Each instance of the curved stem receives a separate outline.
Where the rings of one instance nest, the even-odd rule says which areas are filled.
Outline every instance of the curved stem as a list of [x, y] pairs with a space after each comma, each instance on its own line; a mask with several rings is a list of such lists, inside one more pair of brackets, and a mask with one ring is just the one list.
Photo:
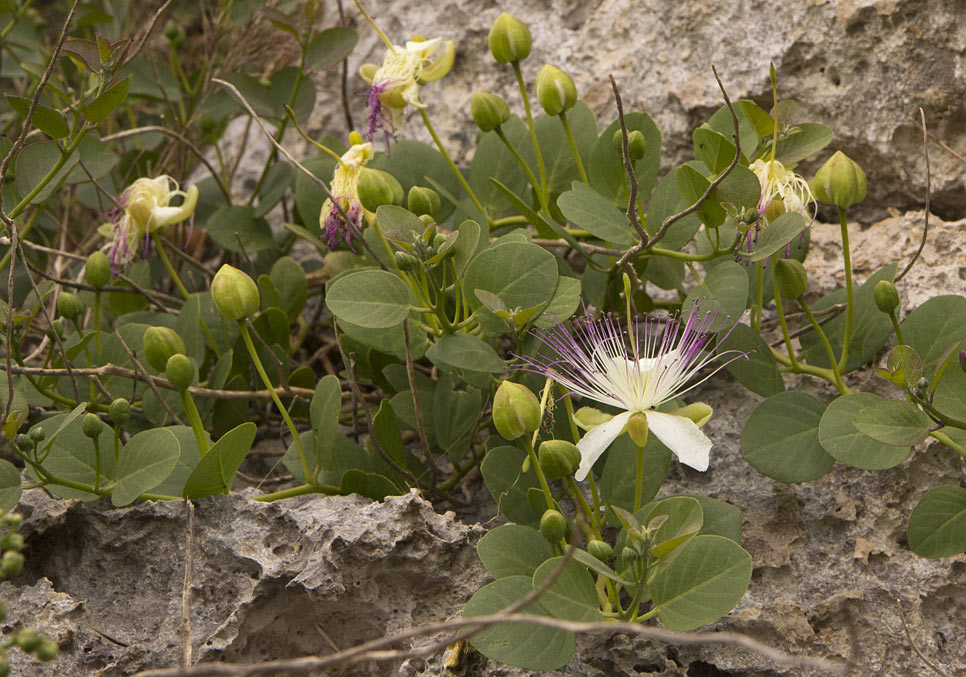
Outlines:
[[180, 400], [198, 444], [201, 456], [206, 455], [209, 449], [206, 437], [206, 433], [197, 408], [189, 391], [186, 389], [179, 392]]
[[826, 351], [831, 368], [833, 380], [832, 381], [841, 394], [845, 395], [851, 392], [843, 383], [840, 371], [834, 353], [833, 349], [824, 331], [812, 312], [804, 300], [800, 298], [799, 303], [820, 339]]
[[[524, 159], [516, 149], [509, 141], [501, 127], [497, 127], [494, 131], [510, 152], [524, 171], [537, 195], [540, 202], [542, 211], [549, 216], [549, 211], [548, 198], [544, 191], [541, 183], [539, 183], [529, 166]], [[529, 222], [523, 217], [509, 217], [506, 219], [502, 219], [493, 222], [493, 225], [504, 225], [509, 221], [509, 225], [514, 223], [510, 219], [523, 218], [524, 225]]]
[[555, 503], [548, 482], [539, 463], [534, 447], [529, 437], [524, 434], [523, 439], [530, 462], [530, 464], [536, 473], [538, 480], [545, 495], [547, 509], [554, 509]]
[[[187, 301], [190, 295], [166, 253], [163, 245], [163, 241], [156, 230], [151, 236], [152, 241], [165, 269], [171, 277], [181, 296]], [[199, 311], [199, 325], [204, 334], [211, 345], [212, 349], [217, 357], [221, 357], [217, 342]]]
[[[778, 284], [773, 284], [774, 295], [778, 317], [790, 364], [793, 368], [797, 368], [798, 362], [794, 349], [792, 345], [783, 308], [783, 302], [781, 293]], [[777, 266], [778, 256], [776, 253], [773, 257], [773, 265]]]
[[482, 204], [475, 194], [463, 175], [456, 166], [439, 138], [424, 109], [418, 108], [419, 114], [438, 149], [443, 156], [452, 171], [480, 214], [489, 220], [489, 218]]
[[518, 85], [523, 103], [532, 144], [534, 148], [540, 179], [541, 190], [545, 196], [549, 194], [546, 169], [538, 141], [533, 121], [529, 97], [526, 85], [523, 79], [522, 72], [520, 68], [519, 61], [513, 61], [512, 66]]
[[840, 372], [845, 372], [852, 333], [852, 320], [854, 303], [853, 298], [852, 269], [851, 263], [847, 224], [846, 209], [839, 208], [840, 225], [841, 231], [845, 277], [845, 283], [847, 299], [845, 325], [842, 352], [838, 362], [838, 368]]
[[589, 180], [583, 164], [566, 116], [566, 111], [563, 111], [558, 115], [570, 145], [572, 153], [575, 159], [577, 167], [583, 183], [589, 185]]
[[299, 455], [305, 478], [311, 478], [307, 457], [298, 431], [291, 417], [278, 396], [267, 374], [257, 353], [247, 326], [243, 319], [239, 324], [242, 338], [248, 352], [264, 385], [269, 391], [273, 401], [278, 409], [288, 428]]
[[307, 484], [259, 496], [253, 499], [259, 502], [271, 502], [288, 498], [315, 493], [321, 493], [331, 495], [338, 495], [340, 492], [339, 488], [331, 485], [317, 484]]

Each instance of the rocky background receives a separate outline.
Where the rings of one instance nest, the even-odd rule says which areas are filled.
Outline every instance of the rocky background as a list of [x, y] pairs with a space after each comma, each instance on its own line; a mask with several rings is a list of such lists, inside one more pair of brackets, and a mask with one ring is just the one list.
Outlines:
[[[966, 292], [966, 26], [963, 0], [814, 0], [807, 2], [664, 0], [509, 0], [498, 8], [481, 0], [435, 3], [369, 0], [366, 7], [398, 42], [414, 32], [458, 41], [455, 71], [423, 96], [443, 138], [465, 152], [471, 148], [468, 103], [474, 90], [497, 91], [514, 103], [512, 75], [494, 65], [485, 46], [489, 25], [502, 8], [529, 22], [536, 46], [524, 69], [531, 78], [545, 61], [568, 71], [601, 120], [615, 116], [607, 75], [616, 75], [628, 110], [648, 110], [664, 133], [666, 165], [690, 158], [690, 130], [722, 104], [709, 67], [714, 62], [730, 95], [769, 105], [768, 63], [776, 64], [782, 97], [799, 100], [802, 120], [822, 122], [837, 132], [830, 150], [843, 149], [869, 173], [869, 196], [854, 214], [852, 249], [859, 281], [890, 260], [907, 263], [920, 238], [925, 181], [921, 134], [914, 124], [921, 105], [930, 131], [949, 148], [931, 142], [933, 218], [924, 254], [900, 286], [906, 311], [937, 294]], [[929, 487], [963, 482], [963, 460], [940, 445], [922, 445], [899, 467], [878, 473], [839, 466], [812, 484], [785, 485], [761, 476], [740, 458], [740, 427], [759, 400], [723, 375], [698, 394], [716, 409], [707, 429], [715, 444], [711, 470], [703, 475], [675, 465], [664, 492], [697, 491], [732, 502], [745, 512], [744, 544], [756, 564], [751, 589], [733, 613], [710, 628], [740, 631], [788, 652], [831, 658], [856, 675], [932, 675], [916, 648], [944, 675], [966, 675], [966, 556], [927, 561], [912, 554], [905, 544], [905, 522], [914, 503]], [[487, 580], [473, 548], [496, 510], [478, 488], [476, 520], [437, 513], [413, 494], [374, 505], [358, 497], [293, 499], [277, 505], [256, 504], [243, 494], [200, 501], [195, 512], [191, 592], [193, 652], [196, 660], [255, 661], [329, 652], [428, 622], [456, 617], [469, 595]], [[61, 642], [63, 656], [52, 665], [19, 664], [13, 670], [23, 675], [127, 675], [141, 669], [178, 665], [187, 530], [184, 505], [148, 504], [127, 508], [51, 500], [35, 490], [24, 497], [27, 570], [0, 590], [10, 606], [5, 635], [27, 621]], [[731, 647], [675, 647], [618, 635], [581, 637], [577, 654], [561, 675], [762, 676], [819, 674], [773, 665], [759, 656]], [[526, 675], [470, 655], [455, 672], [446, 672], [443, 652], [394, 664], [362, 663], [325, 673], [350, 675]], [[815, 224], [809, 263], [815, 294], [843, 284], [838, 228]], [[320, 95], [314, 129], [344, 136], [345, 124], [337, 98]], [[349, 65], [381, 60], [382, 46], [361, 26], [362, 39]], [[869, 373], [856, 375], [849, 385], [886, 395], [883, 383]], [[788, 384], [829, 400], [834, 394], [805, 379]], [[337, 92], [338, 74], [325, 74], [320, 92]], [[364, 117], [362, 94], [352, 101], [357, 126]], [[363, 82], [350, 76], [349, 93], [362, 93]], [[404, 133], [420, 136], [415, 119]], [[406, 645], [429, 645], [439, 636]]]

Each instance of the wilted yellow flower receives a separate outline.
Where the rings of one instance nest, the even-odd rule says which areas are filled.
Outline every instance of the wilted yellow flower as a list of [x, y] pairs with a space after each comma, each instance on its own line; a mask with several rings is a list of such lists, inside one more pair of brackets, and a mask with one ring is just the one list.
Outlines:
[[815, 215], [815, 200], [807, 181], [777, 160], [759, 160], [753, 162], [749, 167], [758, 178], [761, 185], [761, 195], [758, 205], [758, 214], [772, 220], [786, 212], [798, 212], [809, 221], [813, 220]]
[[[353, 144], [346, 153], [342, 155], [335, 169], [330, 187], [331, 194], [338, 202], [346, 216], [357, 228], [361, 230], [361, 218], [363, 210], [358, 191], [358, 183], [364, 166], [373, 156], [373, 148], [371, 143], [366, 142]], [[335, 248], [341, 238], [352, 247], [352, 231], [342, 228], [344, 220], [332, 200], [328, 199], [324, 202], [320, 215], [320, 223], [327, 246], [331, 249]], [[362, 141], [354, 131], [353, 136]]]

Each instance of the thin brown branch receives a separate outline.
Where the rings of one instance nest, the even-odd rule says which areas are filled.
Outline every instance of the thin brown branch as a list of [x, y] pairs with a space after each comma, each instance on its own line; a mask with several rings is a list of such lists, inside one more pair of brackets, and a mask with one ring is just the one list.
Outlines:
[[900, 600], [896, 598], [896, 602], [901, 622], [910, 647], [929, 668], [942, 677], [948, 677], [945, 672], [928, 659], [920, 650], [914, 642], [910, 632]]
[[407, 375], [414, 405], [417, 428], [425, 462], [430, 472], [430, 487], [436, 487], [439, 471], [434, 460], [425, 430], [423, 416], [416, 385], [414, 365], [412, 354], [409, 329], [409, 321], [407, 316], [403, 323]]
[[629, 142], [622, 101], [615, 77], [611, 74], [610, 79], [614, 93], [618, 114], [618, 118], [622, 134], [622, 159], [629, 181], [628, 203], [626, 217], [640, 237], [641, 242], [647, 242], [648, 234], [638, 218], [637, 209], [637, 201], [639, 186], [635, 170], [629, 154]]
[[182, 668], [190, 668], [193, 662], [192, 653], [191, 601], [193, 562], [194, 518], [194, 506], [191, 500], [185, 500], [186, 518], [185, 541], [185, 567], [182, 597], [181, 635], [182, 645]]
[[921, 127], [923, 134], [923, 152], [925, 161], [926, 173], [926, 186], [923, 228], [921, 240], [918, 248], [915, 254], [900, 274], [895, 279], [896, 282], [900, 281], [909, 271], [918, 259], [922, 252], [927, 240], [929, 221], [931, 190], [931, 174], [928, 147], [928, 134], [923, 109], [920, 107]]
[[221, 177], [211, 163], [206, 159], [201, 150], [185, 137], [179, 133], [167, 127], [152, 125], [123, 130], [104, 137], [102, 141], [112, 141], [148, 132], [156, 132], [165, 134], [177, 140], [192, 152], [206, 168], [214, 179], [222, 193], [227, 204], [231, 205], [231, 198], [229, 190], [224, 184]]
[[301, 171], [311, 180], [318, 185], [337, 211], [348, 229], [352, 234], [367, 250], [382, 270], [386, 270], [386, 267], [368, 242], [362, 235], [361, 231], [352, 220], [348, 217], [339, 200], [335, 199], [324, 181], [311, 172], [274, 138], [250, 104], [233, 84], [219, 78], [212, 78], [212, 82], [226, 87], [238, 98], [268, 139], [284, 157]]
[[625, 252], [618, 264], [622, 266], [640, 251], [649, 249], [662, 239], [673, 224], [698, 210], [716, 188], [731, 172], [738, 165], [741, 155], [739, 122], [733, 106], [713, 64], [712, 71], [723, 97], [727, 108], [732, 119], [736, 152], [730, 164], [711, 182], [706, 190], [693, 204], [681, 211], [666, 218], [650, 240], [640, 242]]

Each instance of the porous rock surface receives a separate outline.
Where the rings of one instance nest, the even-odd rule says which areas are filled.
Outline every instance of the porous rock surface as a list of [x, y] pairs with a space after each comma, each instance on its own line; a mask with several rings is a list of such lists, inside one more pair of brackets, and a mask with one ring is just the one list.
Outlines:
[[[966, 216], [966, 30], [962, 0], [808, 0], [800, 2], [687, 0], [510, 0], [444, 0], [430, 3], [411, 0], [367, 0], [364, 4], [387, 35], [400, 45], [413, 34], [456, 40], [457, 58], [453, 71], [439, 83], [423, 89], [421, 96], [444, 141], [467, 152], [476, 132], [469, 115], [470, 98], [475, 91], [492, 91], [505, 96], [515, 112], [523, 114], [511, 69], [494, 63], [487, 46], [488, 29], [501, 10], [527, 21], [533, 35], [533, 51], [522, 67], [530, 83], [545, 62], [568, 72], [600, 120], [617, 117], [608, 76], [616, 76], [627, 110], [644, 110], [653, 116], [664, 136], [664, 167], [692, 159], [691, 131], [724, 103], [710, 69], [714, 63], [731, 98], [751, 98], [768, 110], [772, 100], [768, 74], [769, 62], [777, 68], [780, 97], [800, 103], [798, 120], [827, 124], [837, 135], [819, 162], [837, 148], [846, 152], [869, 172], [869, 198], [854, 214], [867, 223], [886, 217], [886, 208], [909, 209], [922, 203], [926, 183], [918, 109], [922, 106], [930, 132], [949, 146], [953, 154], [931, 142], [933, 210], [949, 221]], [[360, 43], [350, 58], [349, 86], [356, 126], [364, 129], [366, 84], [356, 74], [361, 63], [381, 63], [386, 48], [354, 11], [346, 11], [350, 22], [360, 31]], [[315, 129], [344, 136], [345, 124], [338, 98], [321, 97]], [[430, 140], [416, 116], [405, 125], [404, 134]], [[323, 78], [326, 91], [338, 92], [338, 75], [333, 71]], [[813, 162], [802, 168], [808, 177], [819, 166]]]

